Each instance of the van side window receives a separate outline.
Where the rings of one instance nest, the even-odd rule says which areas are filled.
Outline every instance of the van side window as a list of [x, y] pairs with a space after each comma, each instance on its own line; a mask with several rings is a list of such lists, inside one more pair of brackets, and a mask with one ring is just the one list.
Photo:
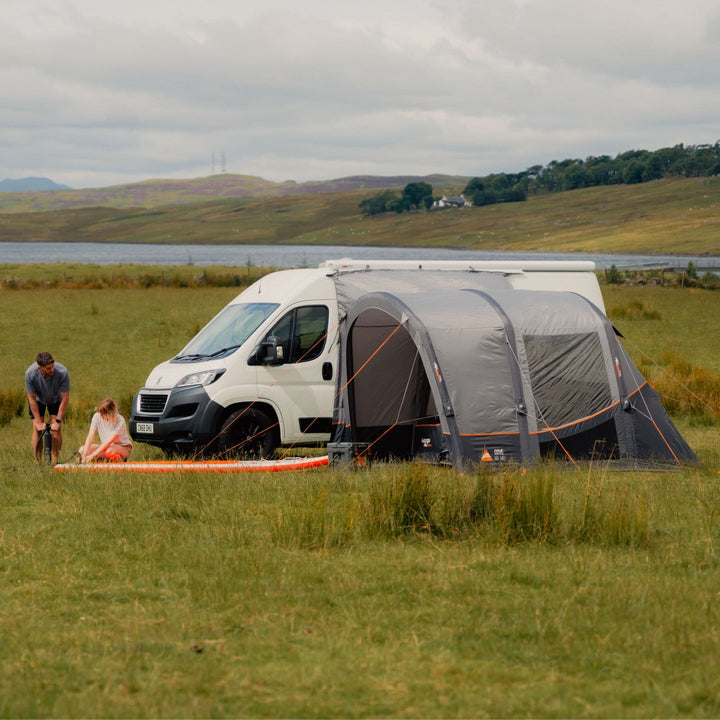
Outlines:
[[327, 306], [303, 306], [290, 311], [278, 321], [268, 334], [280, 338], [282, 345], [286, 362], [290, 363], [310, 361], [320, 356], [325, 346], [327, 332], [329, 312]]

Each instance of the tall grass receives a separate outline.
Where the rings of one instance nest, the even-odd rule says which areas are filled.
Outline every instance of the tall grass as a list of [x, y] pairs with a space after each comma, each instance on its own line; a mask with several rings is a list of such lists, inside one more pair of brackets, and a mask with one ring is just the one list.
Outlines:
[[189, 265], [169, 267], [146, 266], [123, 264], [102, 265], [73, 263], [56, 263], [47, 265], [0, 264], [0, 287], [5, 290], [58, 289], [88, 290], [154, 288], [192, 288], [227, 287], [238, 288], [238, 292], [269, 272], [271, 268], [248, 265], [243, 268], [231, 267], [197, 268]]
[[672, 414], [690, 416], [696, 422], [709, 425], [716, 425], [720, 423], [720, 372], [693, 365], [675, 348], [662, 351], [655, 359], [646, 358], [639, 366], [640, 370], [662, 397], [665, 408]]
[[644, 302], [638, 299], [635, 299], [628, 303], [620, 305], [614, 305], [608, 308], [608, 315], [616, 320], [636, 319], [647, 320], [661, 320], [661, 315], [656, 309], [646, 308]]
[[356, 546], [368, 541], [384, 541], [415, 537], [427, 537], [457, 541], [478, 540], [494, 545], [510, 546], [537, 542], [555, 545], [579, 542], [605, 546], [649, 547], [650, 537], [647, 499], [640, 493], [632, 493], [623, 487], [605, 487], [603, 470], [588, 468], [585, 486], [578, 479], [578, 473], [552, 466], [541, 465], [530, 472], [517, 468], [459, 476], [454, 471], [420, 463], [397, 463], [375, 468], [368, 477], [365, 493], [334, 495], [326, 487], [303, 489], [293, 496], [292, 504], [273, 515], [272, 538], [278, 546], [308, 549]]
[[638, 366], [639, 370], [661, 396], [665, 408], [676, 417], [687, 417], [694, 423], [711, 426], [720, 423], [720, 339], [714, 333], [714, 294], [704, 290], [660, 288], [633, 288], [610, 286], [604, 288], [609, 316], [626, 338], [622, 341]]
[[0, 391], [0, 427], [6, 425], [14, 418], [22, 415], [27, 402], [26, 395], [23, 390], [7, 390], [5, 391]]

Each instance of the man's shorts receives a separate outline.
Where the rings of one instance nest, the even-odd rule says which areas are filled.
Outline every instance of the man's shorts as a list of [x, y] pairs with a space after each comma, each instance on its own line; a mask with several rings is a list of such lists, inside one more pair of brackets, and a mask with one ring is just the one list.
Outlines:
[[[46, 410], [50, 411], [49, 412], [50, 416], [55, 416], [58, 414], [61, 401], [58, 401], [47, 406], [38, 400], [37, 403], [41, 418], [44, 418]], [[30, 417], [34, 417], [32, 410], [28, 404], [29, 413]]]

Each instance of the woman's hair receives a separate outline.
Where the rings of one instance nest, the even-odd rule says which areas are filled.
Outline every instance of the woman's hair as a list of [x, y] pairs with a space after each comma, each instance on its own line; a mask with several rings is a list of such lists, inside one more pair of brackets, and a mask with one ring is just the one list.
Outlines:
[[116, 415], [118, 411], [116, 404], [114, 400], [110, 398], [106, 398], [100, 402], [96, 408], [96, 411], [102, 415], [107, 416], [112, 416]]

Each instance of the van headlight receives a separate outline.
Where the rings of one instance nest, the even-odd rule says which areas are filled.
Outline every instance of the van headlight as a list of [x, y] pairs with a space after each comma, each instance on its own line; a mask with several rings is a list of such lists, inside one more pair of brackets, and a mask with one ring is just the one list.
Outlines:
[[217, 381], [226, 371], [225, 367], [220, 369], [216, 369], [197, 372], [187, 375], [181, 379], [176, 383], [176, 387], [183, 387], [193, 385], [200, 385], [205, 386]]

